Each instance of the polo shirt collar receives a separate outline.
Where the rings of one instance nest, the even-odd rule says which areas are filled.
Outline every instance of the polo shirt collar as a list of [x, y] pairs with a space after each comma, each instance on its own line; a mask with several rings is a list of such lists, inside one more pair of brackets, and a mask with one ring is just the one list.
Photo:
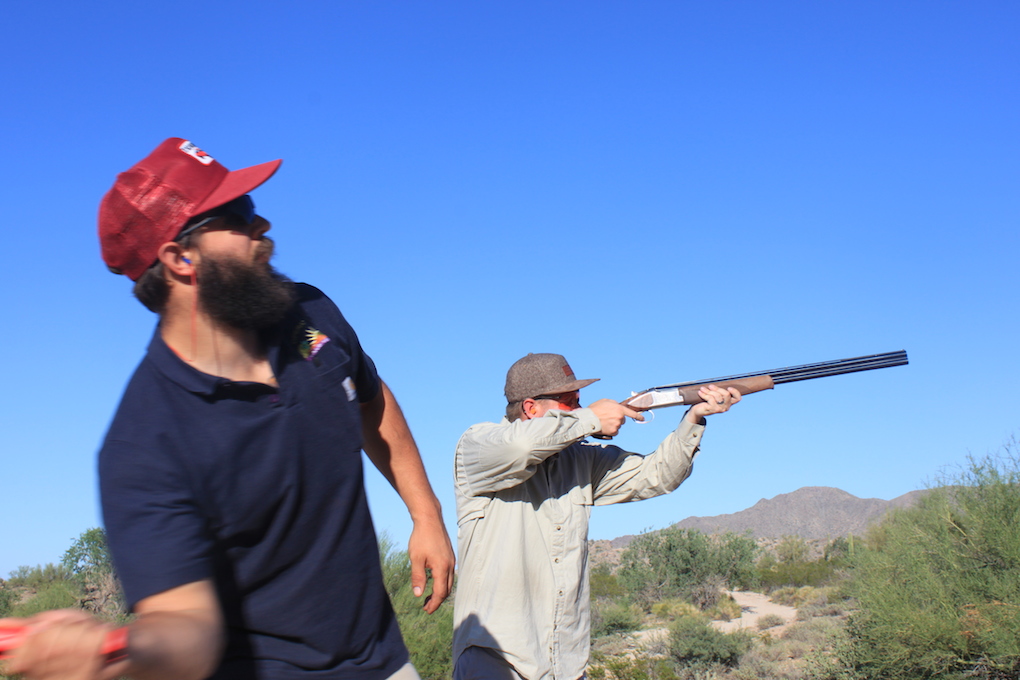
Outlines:
[[191, 392], [202, 395], [212, 396], [219, 386], [227, 382], [224, 378], [213, 376], [199, 371], [185, 362], [166, 344], [161, 335], [158, 324], [148, 347], [147, 359], [153, 362], [156, 369], [172, 382]]

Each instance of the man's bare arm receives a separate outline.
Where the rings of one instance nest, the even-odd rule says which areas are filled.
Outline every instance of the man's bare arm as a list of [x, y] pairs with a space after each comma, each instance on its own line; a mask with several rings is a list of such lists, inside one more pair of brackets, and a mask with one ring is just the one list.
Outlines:
[[222, 616], [211, 581], [198, 581], [143, 599], [136, 607], [137, 618], [129, 625], [127, 659], [107, 665], [102, 643], [113, 628], [80, 610], [48, 611], [27, 619], [3, 619], [0, 624], [24, 626], [28, 634], [6, 663], [5, 673], [23, 673], [33, 680], [106, 680], [126, 676], [140, 680], [202, 680], [214, 671], [221, 656], [224, 638]]
[[129, 675], [139, 680], [200, 680], [211, 675], [219, 663], [225, 641], [224, 626], [220, 606], [211, 580], [204, 580], [184, 585], [143, 599], [134, 607], [138, 617], [131, 625], [129, 635]]
[[419, 597], [426, 591], [426, 569], [432, 570], [433, 592], [423, 606], [428, 613], [435, 612], [452, 590], [455, 560], [452, 545], [443, 522], [441, 507], [428, 480], [420, 454], [401, 410], [388, 386], [382, 383], [379, 394], [372, 400], [361, 405], [364, 452], [399, 494], [407, 507], [414, 525], [408, 548], [412, 569], [411, 577], [414, 594]]

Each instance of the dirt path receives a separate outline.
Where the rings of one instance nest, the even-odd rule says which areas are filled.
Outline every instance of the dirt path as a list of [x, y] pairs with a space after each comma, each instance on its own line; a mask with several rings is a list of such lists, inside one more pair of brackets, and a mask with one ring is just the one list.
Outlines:
[[756, 629], [758, 620], [762, 615], [775, 614], [783, 618], [786, 623], [795, 622], [797, 612], [795, 608], [777, 604], [770, 601], [766, 595], [758, 593], [743, 591], [725, 591], [741, 606], [742, 614], [740, 618], [727, 621], [713, 621], [711, 625], [722, 632], [730, 632], [743, 628]]
[[[779, 615], [785, 622], [784, 626], [770, 629], [772, 635], [782, 635], [785, 625], [796, 621], [797, 609], [771, 602], [767, 596], [763, 594], [745, 591], [725, 591], [741, 606], [742, 612], [741, 617], [727, 621], [712, 621], [710, 625], [723, 632], [730, 632], [741, 629], [757, 630], [757, 622], [760, 617], [769, 614]], [[635, 639], [646, 645], [665, 638], [668, 634], [668, 628], [655, 628], [633, 632]]]

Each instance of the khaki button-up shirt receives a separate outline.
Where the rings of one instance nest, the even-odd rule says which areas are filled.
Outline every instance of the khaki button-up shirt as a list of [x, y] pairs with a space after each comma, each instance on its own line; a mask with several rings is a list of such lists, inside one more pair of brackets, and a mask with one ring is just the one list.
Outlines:
[[460, 438], [455, 455], [455, 481], [458, 521], [459, 572], [454, 615], [454, 660], [470, 645], [494, 649], [526, 679], [576, 680], [584, 674], [590, 647], [590, 620], [587, 535], [591, 506], [639, 500], [669, 493], [688, 477], [705, 427], [684, 421], [650, 456], [631, 453], [612, 445], [593, 444], [583, 440], [600, 429], [599, 419], [589, 408], [567, 411], [552, 410], [539, 419], [474, 425]]

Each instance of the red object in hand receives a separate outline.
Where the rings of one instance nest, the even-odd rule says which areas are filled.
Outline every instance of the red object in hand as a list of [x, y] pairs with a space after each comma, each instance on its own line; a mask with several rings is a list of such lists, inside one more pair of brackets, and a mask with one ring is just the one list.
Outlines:
[[[128, 630], [125, 626], [114, 630], [108, 634], [101, 649], [102, 653], [106, 656], [106, 662], [111, 663], [127, 658]], [[21, 644], [26, 634], [25, 627], [0, 627], [0, 659], [8, 658], [11, 652]]]

